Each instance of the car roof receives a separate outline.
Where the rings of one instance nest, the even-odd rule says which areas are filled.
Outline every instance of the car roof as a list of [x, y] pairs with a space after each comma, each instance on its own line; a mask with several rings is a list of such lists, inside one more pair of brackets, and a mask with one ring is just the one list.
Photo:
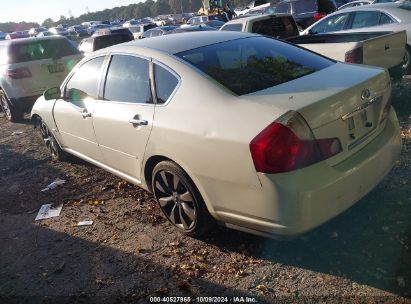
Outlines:
[[16, 44], [30, 42], [34, 42], [40, 40], [42, 41], [47, 40], [58, 40], [67, 39], [67, 38], [60, 36], [48, 36], [46, 37], [32, 37], [16, 39], [8, 40], [4, 40], [0, 41], [0, 45], [4, 46], [5, 45]]
[[257, 36], [261, 36], [255, 34], [239, 32], [221, 31], [200, 31], [195, 32], [179, 33], [171, 35], [167, 35], [145, 39], [136, 40], [109, 47], [100, 52], [127, 50], [132, 51], [135, 47], [151, 49], [170, 54], [174, 54], [214, 44], [232, 40]]
[[406, 3], [381, 3], [369, 5], [346, 8], [342, 11], [337, 11], [327, 16], [327, 17], [331, 15], [342, 13], [357, 11], [365, 11], [376, 10], [389, 13], [398, 18], [402, 21], [411, 21], [411, 11], [406, 9], [402, 9], [401, 6], [406, 5], [411, 9], [411, 5], [409, 3], [405, 2]]

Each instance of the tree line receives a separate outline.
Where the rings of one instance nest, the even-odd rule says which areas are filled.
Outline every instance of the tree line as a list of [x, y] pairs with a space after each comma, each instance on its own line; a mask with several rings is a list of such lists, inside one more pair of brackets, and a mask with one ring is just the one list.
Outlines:
[[[202, 0], [159, 0], [155, 1], [151, 0], [147, 0], [143, 2], [138, 3], [95, 12], [90, 12], [83, 14], [76, 18], [72, 17], [67, 18], [64, 15], [60, 16], [59, 20], [55, 20], [48, 18], [40, 25], [47, 27], [52, 27], [61, 24], [66, 24], [70, 25], [81, 24], [82, 22], [93, 21], [116, 20], [122, 20], [137, 19], [145, 17], [154, 17], [159, 15], [172, 14], [180, 14], [183, 12], [196, 12], [202, 7]], [[33, 22], [22, 22], [18, 23], [12, 22], [0, 23], [0, 31], [9, 32], [22, 30], [26, 30], [31, 28], [41, 26], [37, 23]], [[252, 0], [235, 0], [231, 2], [235, 5], [244, 5]]]

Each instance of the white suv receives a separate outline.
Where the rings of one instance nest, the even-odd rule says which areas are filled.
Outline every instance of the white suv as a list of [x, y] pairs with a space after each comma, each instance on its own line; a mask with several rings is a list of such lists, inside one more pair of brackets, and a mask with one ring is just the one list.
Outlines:
[[22, 119], [25, 111], [29, 111], [37, 98], [48, 88], [59, 86], [70, 71], [83, 57], [70, 41], [63, 37], [43, 37], [39, 38], [31, 38], [1, 41], [0, 44], [0, 105], [6, 115], [7, 119], [14, 122]]

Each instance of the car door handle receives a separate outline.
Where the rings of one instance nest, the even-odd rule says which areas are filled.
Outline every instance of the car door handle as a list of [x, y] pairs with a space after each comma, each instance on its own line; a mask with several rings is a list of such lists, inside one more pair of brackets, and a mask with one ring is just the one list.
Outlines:
[[133, 118], [129, 120], [129, 124], [130, 123], [137, 126], [144, 126], [148, 125], [148, 121], [146, 120]]
[[92, 116], [92, 114], [91, 113], [84, 111], [86, 112], [82, 112], [82, 114], [83, 118], [87, 118]]

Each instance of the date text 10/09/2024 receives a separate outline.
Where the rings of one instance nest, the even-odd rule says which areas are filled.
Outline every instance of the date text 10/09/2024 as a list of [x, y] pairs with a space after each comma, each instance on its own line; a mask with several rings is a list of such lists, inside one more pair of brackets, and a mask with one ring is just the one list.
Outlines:
[[257, 299], [254, 297], [242, 296], [224, 297], [226, 296], [220, 297], [206, 297], [208, 296], [202, 297], [203, 296], [195, 297], [185, 297], [161, 296], [156, 297], [150, 297], [149, 299], [150, 303], [257, 303]]

